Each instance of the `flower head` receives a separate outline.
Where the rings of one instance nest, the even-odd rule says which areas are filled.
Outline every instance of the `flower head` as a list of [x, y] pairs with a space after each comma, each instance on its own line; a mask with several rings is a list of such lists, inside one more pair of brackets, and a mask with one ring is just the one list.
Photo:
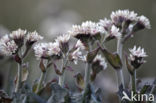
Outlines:
[[57, 37], [56, 41], [58, 41], [60, 43], [67, 43], [70, 39], [70, 35], [68, 34], [64, 34], [62, 35]]
[[62, 52], [67, 53], [69, 48], [69, 47], [68, 43], [70, 39], [70, 35], [68, 34], [63, 34], [65, 35], [58, 36], [55, 40], [58, 44], [59, 42], [59, 45], [61, 49]]
[[78, 60], [84, 60], [85, 58], [85, 57], [82, 53], [80, 49], [81, 48], [77, 48], [76, 50], [72, 52], [70, 56], [70, 60], [72, 60], [76, 65], [78, 62]]
[[101, 69], [106, 69], [107, 68], [107, 64], [105, 60], [101, 55], [97, 55], [94, 59], [93, 61], [93, 65], [98, 65], [98, 66], [103, 68]]
[[38, 41], [38, 40], [42, 40], [43, 38], [43, 37], [39, 35], [36, 31], [32, 32], [29, 32], [27, 36], [26, 35], [26, 39], [27, 43], [31, 45], [32, 44]]
[[73, 25], [72, 29], [69, 31], [69, 34], [77, 38], [79, 38], [79, 35], [84, 36], [91, 36], [95, 35], [99, 33], [99, 27], [97, 23], [91, 21], [87, 21], [85, 22], [84, 22], [80, 25]]
[[57, 42], [51, 43], [52, 42], [48, 43], [40, 43], [35, 45], [34, 48], [35, 56], [38, 58], [49, 58], [53, 56], [54, 55], [59, 55], [60, 51], [59, 44]]
[[18, 39], [23, 39], [27, 31], [25, 30], [19, 29], [15, 31], [12, 31], [12, 33], [10, 35], [11, 38], [15, 40]]
[[144, 48], [139, 47], [137, 49], [135, 45], [133, 49], [129, 49], [130, 53], [130, 57], [131, 63], [135, 68], [137, 68], [142, 64], [146, 62], [144, 59], [146, 56], [147, 58], [147, 55], [145, 51], [144, 52]]
[[133, 12], [135, 11], [123, 10], [119, 10], [111, 13], [111, 18], [113, 23], [118, 26], [121, 26], [123, 22], [130, 21], [131, 22], [136, 20], [137, 18], [137, 13]]
[[148, 18], [142, 15], [142, 16], [137, 17], [138, 25], [139, 25], [143, 28], [145, 28], [150, 29], [151, 27], [150, 22]]
[[48, 43], [48, 47], [49, 49], [48, 54], [51, 55], [58, 55], [59, 57], [61, 50], [59, 44], [59, 42], [55, 41], [57, 42], [52, 43]]
[[114, 24], [111, 28], [110, 35], [112, 37], [116, 37], [117, 38], [121, 36], [121, 33], [119, 32], [119, 28], [117, 28]]
[[27, 31], [25, 30], [19, 29], [15, 31], [12, 31], [11, 35], [10, 33], [10, 38], [14, 40], [16, 44], [20, 47], [22, 46], [24, 42], [24, 38]]
[[84, 44], [79, 40], [78, 40], [75, 46], [75, 48], [81, 48], [79, 49], [84, 50], [86, 48]]
[[110, 31], [111, 28], [113, 24], [111, 20], [109, 20], [106, 18], [102, 19], [101, 19], [98, 24], [99, 24], [99, 26], [100, 32], [105, 33], [107, 30], [107, 32]]
[[10, 56], [14, 54], [14, 52], [15, 54], [17, 50], [18, 48], [18, 47], [14, 41], [15, 40], [11, 40], [8, 36], [9, 35], [7, 35], [3, 36], [0, 40], [0, 50], [1, 54], [8, 56]]

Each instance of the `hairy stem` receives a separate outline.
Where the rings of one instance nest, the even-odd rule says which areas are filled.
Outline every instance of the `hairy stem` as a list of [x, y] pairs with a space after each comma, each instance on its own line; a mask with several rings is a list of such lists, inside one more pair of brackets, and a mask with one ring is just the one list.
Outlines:
[[132, 80], [132, 90], [135, 94], [136, 92], [136, 70], [134, 70], [134, 74], [131, 76]]
[[[83, 103], [87, 103], [88, 100], [86, 100], [86, 96], [89, 94], [87, 94], [88, 90], [88, 86], [90, 82], [90, 76], [91, 68], [91, 64], [87, 62], [86, 64], [85, 73], [84, 82], [85, 80], [85, 86], [82, 100]], [[91, 44], [89, 44], [89, 48], [88, 53], [92, 50], [92, 48]]]
[[42, 72], [40, 77], [39, 82], [37, 86], [36, 93], [38, 93], [40, 89], [44, 79], [46, 72]]
[[85, 88], [86, 90], [88, 83], [89, 85], [90, 79], [90, 74], [91, 66], [88, 62], [86, 65], [85, 72]]
[[59, 76], [59, 84], [62, 88], [64, 86], [65, 74], [65, 69], [68, 63], [67, 56], [68, 56], [68, 52], [64, 59], [62, 59], [62, 65], [61, 69], [62, 75]]
[[18, 91], [19, 93], [20, 86], [21, 88], [21, 84], [22, 72], [22, 65], [18, 63], [18, 67], [17, 78], [17, 83], [15, 89], [16, 94]]
[[[122, 54], [123, 49], [122, 38], [120, 37], [117, 42], [117, 52], [120, 57], [122, 63], [123, 65], [123, 57], [122, 59], [123, 52]], [[121, 81], [122, 84], [124, 89], [125, 89], [124, 78], [123, 73], [123, 69], [122, 66], [118, 72], [120, 72], [116, 74], [118, 74], [118, 78], [120, 79], [119, 81], [118, 79], [118, 84], [120, 87], [120, 81]]]

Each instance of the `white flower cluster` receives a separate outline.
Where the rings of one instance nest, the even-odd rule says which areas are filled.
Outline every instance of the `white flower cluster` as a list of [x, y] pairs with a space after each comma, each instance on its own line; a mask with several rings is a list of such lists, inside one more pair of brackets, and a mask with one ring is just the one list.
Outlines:
[[105, 69], [107, 68], [107, 64], [105, 60], [101, 55], [98, 55], [94, 58], [93, 62], [99, 62], [100, 66], [104, 67], [102, 68]]
[[130, 60], [132, 61], [136, 61], [134, 60], [138, 59], [138, 62], [141, 63], [147, 62], [141, 58], [147, 57], [147, 55], [145, 51], [144, 52], [144, 48], [139, 47], [137, 49], [135, 45], [133, 49], [129, 49], [129, 50], [131, 54], [130, 55]]
[[73, 25], [72, 29], [69, 31], [69, 34], [75, 37], [76, 36], [79, 34], [90, 35], [97, 35], [95, 34], [99, 33], [99, 28], [97, 23], [91, 21], [87, 21], [85, 22], [84, 22], [80, 25]]
[[29, 32], [26, 37], [26, 40], [31, 43], [32, 42], [36, 42], [43, 39], [43, 37], [39, 35], [36, 31], [32, 32]]
[[64, 34], [62, 35], [57, 37], [56, 40], [57, 42], [62, 43], [67, 43], [69, 41], [70, 37], [70, 35], [68, 34]]
[[[135, 11], [123, 10], [117, 10], [119, 11], [112, 12], [110, 16], [111, 18], [111, 20], [104, 18], [103, 20], [101, 19], [98, 24], [100, 29], [101, 34], [102, 33], [105, 33], [112, 37], [113, 36], [117, 38], [121, 36], [121, 35], [120, 31], [118, 27], [121, 27], [123, 24], [123, 22], [133, 23], [134, 22], [139, 23], [139, 27], [140, 25], [144, 28], [150, 29], [151, 28], [150, 23], [148, 18], [144, 16], [137, 16], [137, 13], [133, 12]], [[133, 27], [131, 24], [130, 27], [131, 25], [133, 29]]]
[[82, 40], [78, 40], [75, 46], [75, 48], [81, 48], [79, 49], [84, 50], [85, 48], [84, 44], [80, 41]]
[[34, 49], [35, 55], [38, 59], [43, 58], [48, 58], [54, 55], [59, 55], [61, 50], [60, 51], [59, 44], [58, 42], [53, 42], [55, 43], [49, 42], [51, 43], [39, 43], [34, 46]]
[[15, 39], [13, 40], [23, 39], [25, 36], [27, 32], [26, 30], [19, 29], [15, 31], [12, 31], [11, 35], [10, 33], [10, 38]]
[[3, 54], [7, 56], [10, 56], [16, 53], [18, 50], [23, 44], [25, 40], [23, 39], [26, 39], [26, 43], [28, 41], [34, 42], [33, 43], [39, 40], [43, 39], [43, 37], [39, 35], [38, 34], [36, 31], [31, 33], [28, 33], [28, 35], [26, 35], [27, 31], [25, 30], [19, 29], [15, 31], [11, 31], [13, 32], [9, 34], [11, 35], [6, 35], [1, 38], [0, 41], [0, 50], [1, 54]]
[[142, 16], [137, 17], [137, 21], [142, 24], [145, 28], [150, 29], [151, 27], [150, 22], [148, 18], [142, 15]]
[[120, 26], [124, 21], [131, 20], [129, 21], [133, 21], [137, 20], [137, 13], [133, 12], [135, 11], [123, 10], [117, 10], [119, 11], [111, 12], [113, 13], [109, 16], [111, 17], [113, 23], [117, 25], [119, 24]]
[[9, 35], [7, 35], [3, 36], [0, 40], [0, 53], [7, 56], [11, 56], [12, 54], [16, 53], [16, 52], [18, 48], [18, 47], [15, 42], [15, 41], [10, 39], [8, 36]]

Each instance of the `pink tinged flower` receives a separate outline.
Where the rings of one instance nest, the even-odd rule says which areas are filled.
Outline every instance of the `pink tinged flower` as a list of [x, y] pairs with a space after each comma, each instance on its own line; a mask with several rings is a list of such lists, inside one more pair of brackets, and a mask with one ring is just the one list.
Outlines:
[[80, 34], [85, 35], [92, 35], [90, 36], [95, 35], [98, 33], [99, 33], [99, 27], [97, 23], [91, 21], [87, 21], [85, 22], [84, 22], [80, 25], [73, 25], [72, 29], [68, 32], [69, 34], [75, 37]]
[[60, 47], [59, 42], [55, 41], [57, 42], [51, 43], [49, 43], [48, 46], [48, 54], [52, 56], [53, 55], [58, 55], [59, 56], [61, 51]]
[[104, 33], [110, 31], [113, 24], [111, 20], [109, 20], [106, 18], [102, 19], [101, 19], [98, 24], [99, 26], [100, 32]]
[[84, 60], [85, 59], [85, 55], [84, 57], [82, 53], [80, 50], [80, 48], [77, 48], [71, 55], [73, 61], [76, 65], [78, 62], [78, 60]]
[[142, 16], [137, 17], [138, 24], [139, 22], [141, 27], [142, 25], [143, 27], [149, 29], [151, 28], [150, 22], [148, 18], [142, 15]]
[[135, 45], [133, 49], [129, 49], [130, 53], [130, 57], [131, 63], [135, 68], [137, 68], [142, 64], [146, 62], [144, 59], [146, 56], [147, 58], [147, 55], [145, 51], [144, 52], [144, 48], [139, 47], [137, 49]]
[[18, 39], [23, 39], [27, 31], [25, 30], [19, 29], [15, 31], [13, 31], [10, 35], [10, 37], [15, 40]]
[[111, 15], [112, 22], [116, 25], [121, 26], [124, 21], [130, 21], [131, 22], [136, 20], [137, 18], [137, 13], [133, 12], [135, 11], [123, 10], [117, 10], [119, 11], [112, 12]]
[[56, 41], [60, 43], [67, 43], [70, 39], [70, 35], [68, 34], [64, 34], [62, 35], [57, 37]]
[[121, 35], [120, 31], [119, 33], [119, 28], [118, 28], [114, 25], [111, 27], [110, 36], [113, 37], [119, 38]]
[[38, 41], [43, 39], [43, 37], [39, 35], [36, 31], [32, 32], [29, 32], [26, 37], [26, 39], [27, 43], [32, 44]]
[[8, 56], [10, 56], [14, 54], [15, 52], [16, 54], [16, 52], [18, 48], [18, 47], [14, 41], [15, 40], [9, 40], [11, 39], [7, 36], [9, 35], [7, 35], [3, 36], [0, 40], [0, 50], [1, 54]]
[[99, 33], [99, 27], [97, 23], [90, 21], [85, 21], [87, 22], [83, 22], [82, 25], [81, 25], [85, 33], [86, 34], [95, 35]]
[[99, 65], [103, 67], [104, 71], [107, 67], [107, 64], [105, 60], [101, 55], [98, 55], [94, 58], [93, 63], [95, 62], [99, 62]]
[[19, 48], [23, 46], [24, 42], [24, 38], [26, 34], [27, 31], [26, 30], [18, 29], [19, 30], [14, 31], [10, 34], [10, 38], [13, 39], [18, 46]]
[[35, 57], [36, 55], [37, 59], [44, 58], [46, 58], [50, 56], [48, 53], [48, 43], [38, 43], [40, 44], [36, 44], [33, 49], [34, 49]]
[[85, 48], [84, 44], [79, 40], [78, 40], [75, 46], [75, 48], [80, 48], [82, 50], [86, 49]]

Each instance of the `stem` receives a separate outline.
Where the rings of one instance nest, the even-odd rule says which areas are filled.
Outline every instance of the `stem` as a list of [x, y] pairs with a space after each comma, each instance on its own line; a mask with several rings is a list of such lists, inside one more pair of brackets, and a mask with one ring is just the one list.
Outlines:
[[17, 83], [15, 89], [16, 94], [18, 91], [19, 93], [20, 86], [21, 88], [21, 84], [22, 72], [22, 65], [18, 63], [18, 72], [17, 76], [18, 74], [17, 79]]
[[36, 93], [38, 93], [40, 89], [44, 79], [46, 72], [42, 72], [40, 77], [39, 84], [37, 86]]
[[[88, 101], [86, 97], [88, 95], [87, 91], [88, 93], [88, 86], [90, 82], [90, 74], [91, 68], [91, 64], [87, 62], [86, 64], [85, 73], [84, 82], [85, 80], [85, 86], [82, 100], [83, 103], [87, 103], [87, 101]], [[92, 46], [90, 42], [89, 47], [88, 53], [92, 50]]]
[[88, 62], [86, 65], [85, 72], [85, 89], [86, 89], [90, 81], [90, 74], [91, 66]]
[[[123, 65], [123, 60], [122, 56], [123, 54], [122, 53], [123, 49], [122, 38], [120, 37], [117, 42], [117, 52], [120, 57], [122, 63]], [[121, 81], [122, 84], [124, 89], [125, 89], [125, 86], [123, 72], [123, 68], [121, 67], [119, 71], [120, 72], [116, 74], [118, 74], [118, 77], [120, 80], [118, 80], [118, 84], [120, 87], [120, 83], [119, 82]]]
[[136, 92], [136, 70], [134, 70], [134, 74], [131, 76], [132, 80], [132, 90], [135, 94]]
[[62, 88], [64, 85], [65, 73], [64, 69], [68, 63], [67, 56], [68, 56], [68, 52], [64, 59], [62, 59], [62, 65], [61, 69], [62, 75], [59, 76], [59, 84]]

